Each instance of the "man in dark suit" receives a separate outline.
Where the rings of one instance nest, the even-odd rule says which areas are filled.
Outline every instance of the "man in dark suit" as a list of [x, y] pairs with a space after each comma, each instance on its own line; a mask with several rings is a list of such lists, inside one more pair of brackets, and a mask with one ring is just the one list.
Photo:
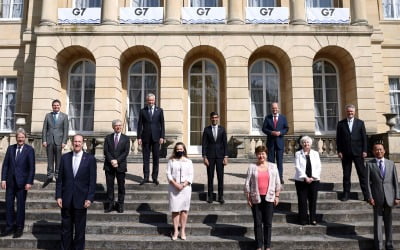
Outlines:
[[207, 168], [208, 185], [208, 189], [207, 202], [212, 204], [213, 200], [213, 181], [215, 168], [217, 173], [218, 187], [218, 201], [222, 204], [225, 202], [223, 196], [223, 187], [224, 167], [228, 162], [228, 155], [227, 136], [224, 127], [218, 125], [219, 118], [218, 113], [214, 112], [210, 112], [210, 117], [211, 125], [204, 128], [202, 139], [202, 154], [204, 163]]
[[[104, 169], [106, 178], [107, 192], [107, 196], [108, 202], [106, 206], [105, 212], [111, 212], [115, 208], [119, 213], [123, 213], [124, 209], [125, 183], [125, 174], [127, 171], [127, 158], [129, 153], [130, 147], [130, 141], [128, 137], [122, 133], [122, 121], [118, 119], [112, 121], [112, 125], [114, 133], [107, 135], [105, 139], [104, 146], [104, 154], [105, 158], [104, 163]], [[118, 185], [118, 202], [114, 205], [114, 181], [116, 177]]]
[[63, 155], [61, 161], [59, 172], [59, 177], [56, 181], [56, 198], [57, 204], [61, 209], [61, 249], [85, 249], [85, 231], [86, 225], [87, 209], [94, 201], [96, 185], [96, 161], [94, 156], [82, 151], [83, 141], [83, 136], [78, 134], [73, 137], [73, 151]]
[[354, 162], [359, 179], [360, 185], [365, 200], [367, 190], [366, 185], [364, 159], [367, 155], [367, 138], [365, 126], [362, 120], [355, 118], [355, 105], [350, 104], [345, 107], [347, 118], [338, 122], [336, 135], [337, 151], [338, 155], [342, 162], [343, 174], [343, 195], [341, 199], [343, 201], [347, 201], [350, 195], [351, 181], [352, 162]]
[[[29, 145], [25, 144], [26, 136], [26, 131], [21, 128], [17, 130], [16, 135], [17, 144], [11, 145], [8, 148], [5, 157], [3, 161], [1, 185], [2, 189], [6, 189], [6, 228], [1, 234], [1, 236], [6, 236], [14, 233], [13, 238], [18, 238], [22, 236], [24, 227], [25, 217], [25, 203], [28, 189], [29, 191], [33, 184], [35, 172], [35, 156], [34, 149]], [[14, 203], [15, 197], [17, 200], [16, 218], [15, 219]]]
[[384, 249], [383, 244], [382, 219], [383, 219], [385, 230], [385, 248], [388, 250], [394, 249], [392, 238], [392, 207], [400, 204], [400, 192], [398, 182], [398, 178], [395, 165], [393, 161], [384, 158], [385, 151], [382, 143], [378, 142], [373, 147], [373, 153], [375, 158], [366, 163], [367, 191], [367, 195], [366, 197], [369, 204], [373, 206], [374, 216], [374, 243], [375, 249]]
[[163, 144], [165, 136], [165, 130], [163, 110], [160, 108], [155, 106], [155, 95], [151, 93], [146, 96], [147, 104], [148, 104], [145, 108], [141, 109], [139, 115], [137, 132], [138, 144], [142, 145], [143, 161], [143, 166], [144, 178], [140, 184], [141, 185], [149, 181], [149, 177], [150, 171], [149, 167], [150, 159], [150, 151], [152, 151], [153, 159], [153, 165], [152, 178], [153, 182], [157, 185], [159, 184], [158, 178], [159, 160], [159, 153], [160, 145]]
[[280, 179], [282, 184], [284, 184], [283, 175], [283, 163], [284, 141], [284, 135], [287, 134], [289, 128], [288, 125], [287, 120], [285, 116], [279, 113], [279, 107], [277, 102], [273, 102], [271, 105], [272, 114], [270, 114], [265, 117], [262, 130], [267, 136], [268, 161], [274, 163], [276, 162], [278, 168]]
[[42, 144], [46, 149], [48, 161], [47, 172], [47, 179], [43, 185], [43, 187], [47, 186], [51, 182], [53, 181], [53, 177], [58, 178], [58, 173], [59, 169], [62, 150], [65, 146], [67, 142], [68, 134], [68, 118], [67, 114], [60, 112], [61, 103], [58, 99], [52, 101], [52, 107], [53, 111], [47, 114], [46, 114], [43, 125], [42, 134]]

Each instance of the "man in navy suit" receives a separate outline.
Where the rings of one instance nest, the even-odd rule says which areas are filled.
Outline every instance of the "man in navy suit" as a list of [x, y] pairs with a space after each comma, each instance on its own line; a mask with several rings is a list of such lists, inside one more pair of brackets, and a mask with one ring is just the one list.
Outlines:
[[[5, 157], [3, 161], [1, 185], [2, 189], [6, 189], [6, 228], [1, 234], [1, 236], [6, 236], [14, 233], [13, 238], [17, 238], [22, 237], [25, 219], [25, 203], [28, 190], [30, 190], [33, 184], [35, 172], [35, 156], [34, 149], [29, 145], [25, 144], [26, 136], [26, 132], [21, 128], [17, 130], [16, 135], [17, 144], [11, 145], [8, 148]], [[17, 206], [16, 217], [15, 219], [14, 203], [15, 197], [17, 200]]]
[[57, 204], [61, 209], [61, 249], [85, 249], [85, 231], [86, 225], [87, 209], [94, 201], [96, 185], [96, 161], [94, 156], [82, 151], [83, 141], [83, 136], [78, 134], [73, 137], [73, 151], [63, 155], [61, 161], [59, 173], [59, 177], [56, 182], [56, 198]]
[[47, 172], [47, 179], [43, 185], [45, 188], [49, 183], [53, 181], [53, 177], [58, 178], [58, 174], [62, 150], [65, 146], [67, 142], [68, 136], [68, 115], [60, 111], [61, 106], [61, 102], [57, 99], [52, 101], [52, 112], [46, 114], [43, 125], [42, 134], [42, 144], [46, 149], [48, 161]]
[[222, 126], [218, 125], [219, 118], [218, 113], [214, 112], [210, 112], [210, 117], [211, 125], [204, 128], [202, 139], [202, 151], [203, 161], [207, 169], [208, 185], [208, 189], [207, 202], [212, 204], [213, 200], [213, 181], [215, 168], [217, 173], [218, 187], [218, 201], [222, 204], [225, 202], [223, 196], [223, 187], [224, 167], [228, 162], [228, 154], [227, 137], [225, 129]]
[[365, 200], [367, 194], [366, 172], [364, 164], [364, 159], [367, 155], [367, 138], [365, 126], [362, 120], [355, 118], [355, 106], [351, 104], [345, 106], [347, 118], [344, 119], [338, 122], [336, 135], [337, 153], [342, 162], [343, 174], [343, 195], [341, 199], [343, 201], [347, 201], [350, 195], [351, 181], [352, 162], [354, 162], [359, 179], [361, 189]]
[[152, 178], [153, 182], [157, 185], [159, 184], [158, 178], [159, 162], [159, 153], [160, 145], [164, 143], [165, 134], [165, 130], [163, 110], [160, 108], [155, 106], [155, 94], [149, 93], [146, 98], [148, 104], [145, 108], [141, 109], [139, 115], [137, 132], [138, 144], [142, 145], [143, 161], [143, 167], [144, 177], [140, 185], [142, 185], [147, 182], [149, 182], [149, 177], [150, 171], [149, 167], [150, 161], [150, 151], [152, 151], [153, 159], [153, 165]]
[[279, 113], [279, 107], [277, 102], [273, 102], [271, 105], [272, 114], [270, 114], [265, 117], [262, 130], [267, 136], [268, 161], [274, 163], [276, 162], [278, 168], [280, 179], [282, 184], [284, 184], [283, 175], [283, 163], [284, 141], [284, 135], [287, 134], [289, 128], [288, 125], [287, 120], [285, 116]]
[[400, 204], [400, 192], [398, 182], [398, 178], [395, 165], [393, 161], [384, 158], [385, 151], [382, 142], [377, 142], [373, 147], [373, 153], [375, 158], [366, 163], [367, 193], [366, 199], [371, 206], [373, 206], [374, 216], [374, 243], [375, 249], [384, 249], [383, 244], [382, 220], [384, 222], [385, 232], [385, 248], [388, 250], [394, 249], [392, 237], [392, 208], [395, 206]]
[[[106, 179], [107, 191], [107, 195], [108, 203], [107, 201], [105, 212], [111, 212], [115, 208], [119, 213], [123, 213], [124, 209], [125, 183], [125, 174], [127, 171], [127, 158], [129, 154], [130, 146], [130, 141], [128, 136], [122, 134], [122, 121], [118, 119], [112, 121], [112, 125], [114, 133], [107, 135], [105, 139], [104, 146], [104, 154], [105, 158], [104, 163], [104, 168]], [[114, 181], [116, 177], [118, 185], [118, 202], [114, 205]]]

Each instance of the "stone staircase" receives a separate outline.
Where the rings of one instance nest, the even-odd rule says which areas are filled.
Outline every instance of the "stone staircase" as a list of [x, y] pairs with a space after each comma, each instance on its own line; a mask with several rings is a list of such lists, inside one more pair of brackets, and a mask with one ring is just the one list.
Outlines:
[[[205, 202], [206, 196], [205, 192], [206, 188], [203, 184], [194, 184], [191, 207], [187, 229], [188, 240], [171, 241], [169, 236], [172, 229], [171, 215], [168, 211], [167, 184], [156, 186], [152, 184], [140, 186], [136, 184], [126, 184], [125, 212], [121, 214], [114, 212], [107, 214], [103, 213], [105, 196], [105, 186], [99, 184], [97, 188], [96, 200], [88, 212], [88, 218], [86, 240], [86, 249], [255, 249], [254, 240], [253, 221], [250, 209], [246, 204], [243, 192], [243, 185], [233, 184], [225, 185], [225, 198], [226, 202], [223, 206], [216, 202], [209, 204]], [[352, 199], [347, 202], [339, 202], [338, 197], [342, 184], [326, 183], [321, 184], [317, 210], [319, 223], [315, 226], [301, 226], [297, 224], [297, 198], [294, 183], [284, 185], [285, 190], [281, 194], [281, 202], [274, 214], [272, 237], [272, 249], [373, 249], [373, 213], [371, 207], [357, 198], [361, 196], [358, 185], [353, 185]], [[25, 231], [23, 237], [14, 240], [11, 236], [0, 238], [0, 249], [59, 249], [60, 211], [56, 205], [54, 197], [54, 182], [44, 189], [37, 185], [28, 193]], [[393, 222], [395, 245], [400, 247], [400, 208], [394, 208]], [[0, 204], [0, 225], [3, 229], [5, 225], [5, 216], [4, 199]], [[2, 190], [0, 196], [4, 198], [4, 190]]]

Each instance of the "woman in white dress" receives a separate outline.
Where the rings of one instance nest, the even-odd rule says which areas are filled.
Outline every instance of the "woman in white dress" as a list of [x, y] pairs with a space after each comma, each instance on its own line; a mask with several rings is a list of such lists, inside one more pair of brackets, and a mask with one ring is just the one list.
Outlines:
[[180, 237], [182, 240], [186, 240], [186, 235], [185, 231], [189, 208], [190, 208], [191, 193], [192, 189], [191, 186], [193, 179], [193, 165], [191, 160], [187, 158], [187, 151], [185, 146], [182, 142], [178, 142], [175, 146], [172, 155], [169, 159], [167, 169], [167, 177], [169, 184], [168, 188], [169, 196], [169, 209], [172, 214], [172, 218], [174, 229], [174, 231], [171, 235], [172, 240], [176, 240], [179, 235], [178, 227], [181, 226]]

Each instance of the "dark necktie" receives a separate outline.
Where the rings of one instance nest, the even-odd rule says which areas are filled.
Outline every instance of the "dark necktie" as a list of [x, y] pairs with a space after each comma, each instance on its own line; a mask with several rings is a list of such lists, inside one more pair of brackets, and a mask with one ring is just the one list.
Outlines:
[[118, 138], [118, 134], [115, 134], [114, 143], [115, 149], [117, 146], [119, 141]]
[[17, 160], [20, 155], [21, 151], [21, 147], [17, 147], [17, 150], [15, 159], [17, 162]]
[[54, 125], [56, 123], [57, 119], [57, 113], [55, 112], [53, 112], [53, 117]]
[[274, 116], [273, 122], [274, 126], [274, 129], [276, 129], [277, 125], [277, 116]]
[[381, 160], [379, 160], [379, 167], [381, 176], [384, 177], [385, 175], [385, 170], [383, 165], [383, 161]]

